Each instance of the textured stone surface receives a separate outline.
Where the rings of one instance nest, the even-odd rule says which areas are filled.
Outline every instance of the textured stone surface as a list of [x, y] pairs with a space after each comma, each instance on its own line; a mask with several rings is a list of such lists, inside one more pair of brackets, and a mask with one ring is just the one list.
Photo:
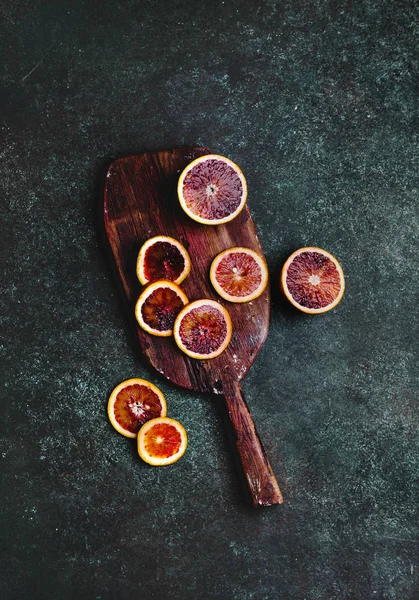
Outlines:
[[[418, 8], [415, 2], [238, 1], [205, 3], [188, 1], [45, 2], [2, 2], [1, 66], [1, 252], [2, 390], [0, 437], [2, 475], [1, 530], [3, 536], [0, 593], [2, 599], [192, 600], [373, 599], [413, 600], [419, 597], [418, 474], [417, 284], [418, 276]], [[285, 505], [256, 512], [243, 504], [227, 440], [225, 421], [220, 400], [193, 395], [172, 387], [139, 361], [99, 240], [97, 212], [104, 169], [116, 155], [199, 143], [234, 159], [243, 169], [249, 182], [249, 202], [268, 260], [274, 289], [279, 268], [290, 252], [306, 243], [325, 247], [340, 259], [347, 277], [347, 293], [336, 311], [314, 318], [294, 313], [274, 292], [270, 336], [242, 386], [285, 496]], [[184, 423], [191, 442], [184, 459], [169, 469], [152, 469], [139, 461], [132, 443], [113, 431], [106, 418], [106, 399], [116, 383], [131, 376], [147, 377], [159, 385], [167, 397], [170, 415]]]

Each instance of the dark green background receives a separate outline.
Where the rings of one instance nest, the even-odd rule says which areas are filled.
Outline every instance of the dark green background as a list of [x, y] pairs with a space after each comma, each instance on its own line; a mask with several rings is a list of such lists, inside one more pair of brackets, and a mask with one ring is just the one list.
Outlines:
[[[419, 12], [417, 2], [296, 0], [199, 2], [146, 0], [121, 2], [16, 0], [1, 3], [1, 249], [2, 391], [0, 437], [2, 465], [1, 532], [3, 538], [0, 595], [2, 599], [283, 600], [411, 600], [419, 598], [418, 471], [417, 283], [418, 277], [418, 90]], [[165, 149], [186, 144], [201, 144], [238, 162], [249, 181], [249, 203], [271, 271], [273, 296], [270, 336], [243, 385], [254, 419], [284, 493], [285, 505], [256, 511], [244, 505], [231, 455], [221, 401], [173, 388], [139, 360], [99, 238], [97, 211], [105, 169], [114, 157], [154, 149]], [[170, 415], [185, 424], [191, 442], [185, 457], [173, 467], [153, 469], [139, 461], [133, 444], [112, 430], [106, 415], [107, 397], [117, 383], [135, 375], [157, 383], [167, 396]], [[320, 245], [336, 255], [345, 270], [348, 288], [340, 306], [328, 314], [311, 318], [287, 308], [276, 292], [278, 271], [289, 253], [303, 245]]]

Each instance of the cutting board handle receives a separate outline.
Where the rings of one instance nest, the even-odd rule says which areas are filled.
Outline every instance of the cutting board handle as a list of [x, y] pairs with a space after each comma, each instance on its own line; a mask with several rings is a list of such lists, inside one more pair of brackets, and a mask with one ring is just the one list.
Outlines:
[[229, 415], [235, 434], [235, 442], [242, 465], [247, 484], [254, 506], [267, 506], [283, 503], [283, 498], [271, 466], [269, 462], [257, 432], [240, 386], [237, 382], [231, 382], [224, 394]]

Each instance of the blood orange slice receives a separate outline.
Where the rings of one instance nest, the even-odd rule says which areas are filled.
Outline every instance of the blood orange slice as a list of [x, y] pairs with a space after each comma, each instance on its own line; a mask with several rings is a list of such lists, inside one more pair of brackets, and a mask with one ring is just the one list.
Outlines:
[[153, 384], [145, 380], [137, 378], [133, 378], [125, 381], [120, 384], [114, 389], [109, 398], [108, 405], [108, 416], [112, 425], [118, 432], [127, 437], [135, 438], [141, 426], [151, 419], [165, 416], [167, 411], [165, 398], [161, 391]]
[[309, 314], [317, 314], [326, 312], [334, 308], [341, 301], [345, 288], [345, 282], [343, 270], [336, 258], [323, 249], [314, 247], [305, 247], [296, 251], [288, 258], [282, 270], [281, 285], [284, 292], [289, 301], [298, 309]]
[[231, 340], [232, 332], [232, 323], [229, 314], [225, 308], [217, 302], [206, 299], [202, 299], [190, 303], [182, 309], [176, 318], [173, 331], [176, 342], [179, 348], [189, 356], [198, 359], [208, 359], [216, 357], [223, 352]]
[[138, 455], [146, 462], [154, 466], [163, 466], [171, 464], [177, 461], [184, 454], [187, 447], [188, 441], [186, 432], [184, 428], [177, 420], [167, 418], [156, 418], [147, 422], [146, 424], [142, 426], [138, 434], [137, 441]]
[[210, 279], [215, 289], [221, 297], [231, 302], [241, 303], [250, 301], [260, 296], [266, 288], [268, 280], [268, 271], [267, 266], [263, 258], [254, 251], [248, 248], [240, 247], [233, 247], [222, 252], [213, 260], [210, 270]]
[[144, 330], [156, 336], [172, 336], [174, 320], [180, 311], [188, 302], [187, 297], [178, 285], [171, 281], [159, 280], [148, 285], [141, 294], [137, 301], [135, 309], [135, 313], [137, 321]]
[[178, 197], [183, 210], [194, 220], [204, 224], [215, 225], [228, 222], [235, 218], [243, 208], [247, 198], [247, 184], [241, 169], [229, 159], [219, 155], [212, 154], [200, 157], [191, 162], [180, 175], [178, 186]]
[[156, 236], [147, 240], [140, 249], [137, 260], [137, 265], [136, 270], [139, 281], [144, 285], [150, 282], [163, 279], [173, 281], [178, 284], [182, 282], [190, 272], [190, 258], [188, 253], [182, 244], [177, 240], [168, 236]]

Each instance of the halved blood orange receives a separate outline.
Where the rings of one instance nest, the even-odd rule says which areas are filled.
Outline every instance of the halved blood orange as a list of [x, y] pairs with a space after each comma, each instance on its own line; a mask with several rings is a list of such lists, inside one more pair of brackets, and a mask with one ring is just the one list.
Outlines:
[[345, 282], [343, 270], [336, 258], [323, 249], [315, 247], [305, 247], [296, 251], [291, 255], [283, 266], [281, 278], [281, 286], [288, 300], [298, 309], [309, 314], [317, 314], [326, 312], [334, 308], [341, 301], [345, 288]]
[[190, 303], [182, 309], [176, 318], [173, 330], [175, 340], [179, 348], [189, 356], [198, 359], [208, 359], [216, 357], [223, 352], [230, 342], [232, 334], [232, 323], [228, 312], [220, 303], [207, 299], [202, 299]]
[[231, 302], [240, 303], [247, 302], [257, 298], [262, 294], [266, 287], [268, 282], [268, 270], [264, 259], [254, 251], [248, 248], [242, 247], [234, 247], [221, 252], [212, 262], [210, 270], [210, 279], [215, 289], [221, 297]]
[[108, 416], [112, 425], [118, 432], [127, 437], [135, 438], [141, 426], [151, 419], [159, 417], [165, 417], [167, 410], [165, 398], [162, 392], [153, 384], [143, 379], [137, 378], [133, 378], [120, 383], [112, 392], [108, 401]]
[[190, 272], [190, 258], [188, 253], [182, 244], [177, 240], [171, 237], [162, 235], [153, 237], [147, 240], [140, 249], [137, 260], [136, 270], [139, 281], [144, 285], [150, 282], [163, 279], [173, 281], [178, 284], [182, 282]]
[[188, 441], [186, 432], [184, 428], [177, 420], [167, 418], [156, 418], [147, 422], [146, 424], [142, 426], [138, 434], [137, 441], [138, 454], [147, 463], [154, 466], [163, 466], [171, 464], [177, 461], [184, 453], [187, 447]]
[[184, 306], [188, 303], [188, 299], [180, 287], [172, 281], [163, 280], [159, 280], [148, 285], [143, 291], [137, 301], [135, 309], [135, 313], [137, 321], [144, 330], [156, 336], [170, 336], [173, 332], [173, 325], [176, 317]]
[[247, 198], [247, 185], [246, 180], [240, 168], [229, 159], [219, 155], [213, 154], [200, 157], [191, 162], [180, 175], [178, 186], [178, 197], [183, 210], [194, 220], [204, 224], [215, 225], [228, 222], [235, 218], [243, 208]]

